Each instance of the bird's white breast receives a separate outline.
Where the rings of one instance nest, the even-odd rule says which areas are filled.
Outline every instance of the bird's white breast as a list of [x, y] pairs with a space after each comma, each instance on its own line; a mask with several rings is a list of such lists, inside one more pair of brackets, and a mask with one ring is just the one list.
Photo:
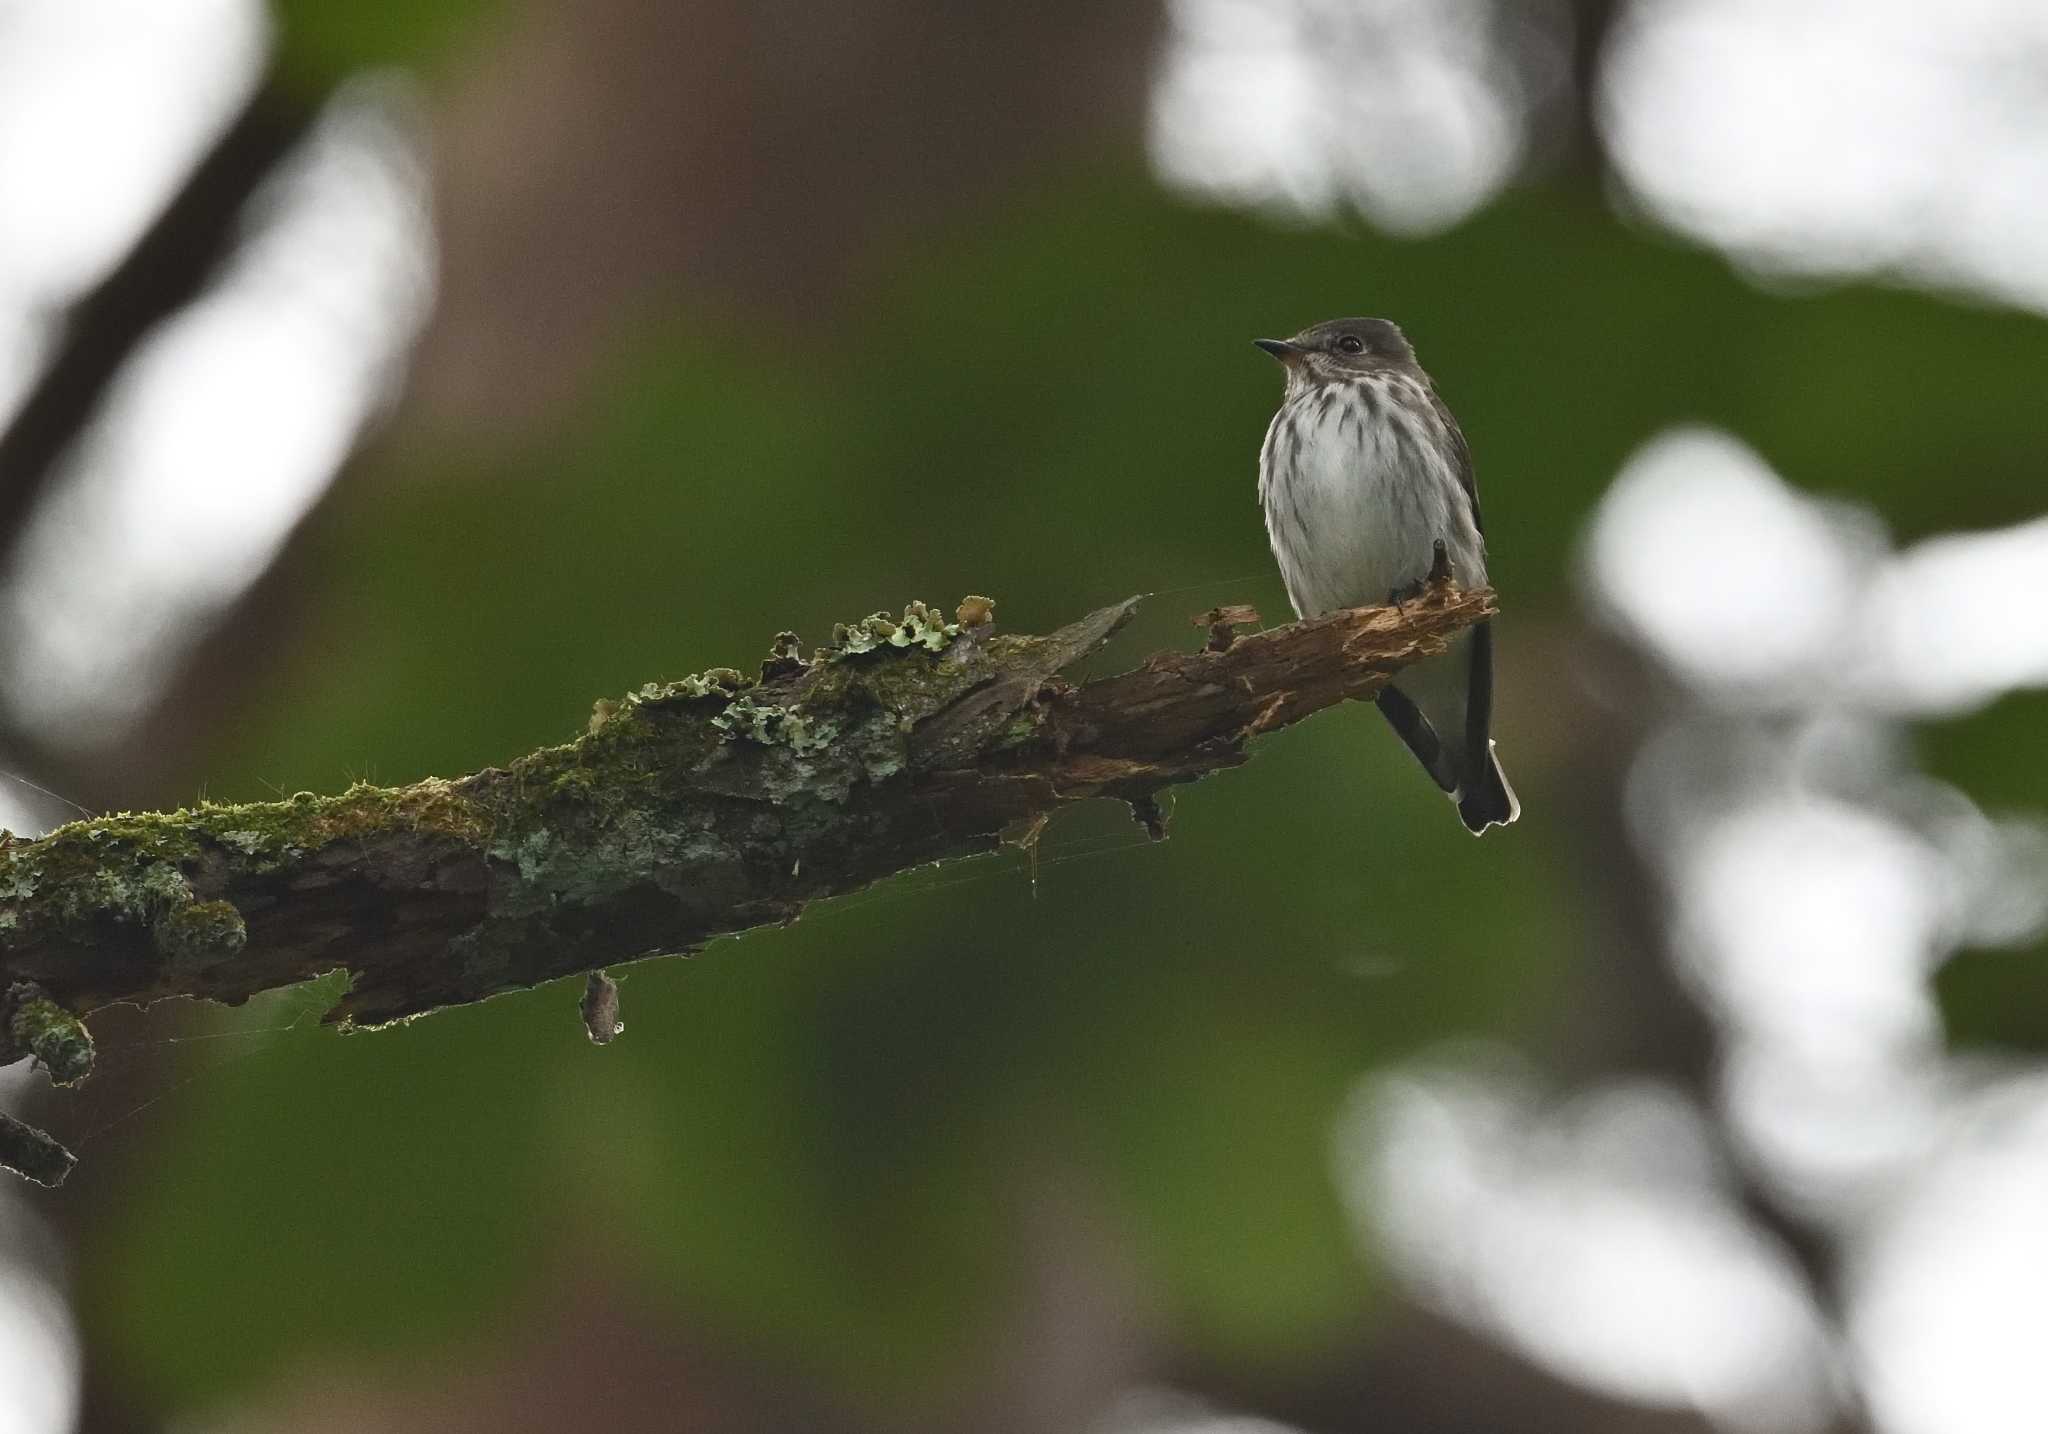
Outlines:
[[1446, 542], [1456, 578], [1468, 587], [1485, 581], [1484, 547], [1460, 478], [1454, 441], [1418, 383], [1395, 373], [1342, 384], [1306, 386], [1289, 394], [1269, 428], [1260, 463], [1260, 491], [1272, 545], [1293, 605], [1302, 615], [1376, 603], [1428, 575], [1437, 538]]

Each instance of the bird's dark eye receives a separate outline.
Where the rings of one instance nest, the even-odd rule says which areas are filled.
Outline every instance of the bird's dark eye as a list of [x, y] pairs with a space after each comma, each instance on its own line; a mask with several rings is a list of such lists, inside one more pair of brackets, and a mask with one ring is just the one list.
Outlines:
[[1353, 335], [1346, 335], [1339, 338], [1336, 346], [1345, 353], [1356, 354], [1363, 352], [1365, 343], [1358, 337]]

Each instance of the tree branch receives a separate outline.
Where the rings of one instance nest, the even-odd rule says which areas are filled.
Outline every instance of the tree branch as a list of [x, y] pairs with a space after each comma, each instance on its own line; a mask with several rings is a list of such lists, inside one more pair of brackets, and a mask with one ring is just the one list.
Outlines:
[[[859, 889], [894, 872], [1031, 839], [1058, 808], [1095, 797], [1122, 798], [1155, 835], [1163, 834], [1156, 793], [1246, 761], [1248, 740], [1345, 700], [1372, 696], [1398, 668], [1443, 650], [1450, 635], [1494, 611], [1491, 591], [1460, 592], [1443, 581], [1401, 607], [1345, 611], [1232, 640], [1231, 624], [1257, 620], [1247, 608], [1211, 612], [1205, 650], [1157, 652], [1135, 668], [1075, 685], [1059, 675], [1125, 624], [1139, 599], [1108, 606], [1048, 636], [997, 635], [985, 600], [970, 599], [951, 623], [916, 603], [899, 623], [879, 615], [847, 629], [807, 661], [784, 633], [756, 680], [724, 668], [598, 703], [584, 736], [461, 779], [155, 814], [114, 816], [71, 824], [35, 841], [0, 834], [0, 986], [48, 1018], [79, 1017], [109, 1004], [192, 995], [229, 1003], [345, 968], [352, 985], [326, 1019], [371, 1027], [645, 955], [692, 952], [719, 935], [795, 919], [809, 902]], [[55, 1018], [0, 1040], [0, 1060], [55, 1050], [73, 1080], [90, 1040]]]

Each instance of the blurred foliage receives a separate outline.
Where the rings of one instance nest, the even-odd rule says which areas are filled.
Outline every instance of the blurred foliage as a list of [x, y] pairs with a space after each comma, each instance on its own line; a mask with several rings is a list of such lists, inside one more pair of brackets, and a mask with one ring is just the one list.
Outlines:
[[2048, 691], [2013, 692], [1980, 711], [1950, 721], [1927, 724], [1920, 732], [1917, 745], [1920, 762], [1929, 773], [1966, 791], [1993, 817], [2048, 811], [2048, 761], [2042, 755], [2042, 734], [2048, 731]]
[[285, 85], [306, 98], [319, 98], [345, 77], [362, 69], [399, 64], [432, 67], [505, 10], [503, 0], [352, 0], [344, 5], [325, 0], [271, 0], [271, 9], [279, 27], [278, 68]]
[[[173, 1101], [150, 1135], [149, 1189], [82, 1273], [87, 1296], [141, 1378], [180, 1407], [225, 1397], [314, 1344], [389, 1350], [473, 1330], [508, 1298], [540, 1299], [565, 1246], [588, 1247], [695, 1316], [762, 1337], [875, 1398], [899, 1398], [961, 1362], [962, 1331], [998, 1329], [1044, 1203], [1073, 1188], [1104, 1201], [1170, 1324], [1223, 1359], [1283, 1359], [1350, 1323], [1371, 1289], [1329, 1180], [1328, 1117], [1362, 1074], [1446, 1035], [1527, 1036], [1546, 1018], [1585, 937], [1560, 783], [1528, 743], [1570, 673], [1527, 671], [1501, 695], [1501, 747], [1529, 813], [1520, 828], [1474, 843], [1370, 712], [1341, 713], [1261, 743], [1254, 764], [1182, 795], [1166, 845], [1150, 846], [1116, 809], [1054, 826], [1040, 849], [903, 879], [703, 954], [627, 972], [622, 1041], [591, 1050], [566, 985], [347, 1040], [309, 1028]], [[386, 453], [319, 521], [315, 629], [203, 775], [218, 798], [475, 769], [575, 730], [595, 697], [714, 663], [746, 664], [785, 625], [808, 633], [882, 606], [992, 592], [1005, 624], [1039, 629], [1133, 590], [1161, 591], [1120, 654], [1195, 640], [1186, 615], [1234, 599], [1285, 615], [1253, 499], [1253, 460], [1280, 378], [1248, 341], [1343, 312], [1399, 315], [1467, 429], [1485, 486], [1505, 644], [1567, 614], [1573, 542], [1591, 505], [1632, 448], [1675, 421], [1726, 425], [1806, 487], [1872, 503], [1902, 534], [2010, 521], [2039, 509], [2033, 461], [2048, 326], [1896, 291], [1762, 294], [1717, 259], [1639, 232], [1576, 195], [1527, 190], [1434, 242], [1287, 228], [1173, 202], [1137, 176], [1113, 172], [983, 210], [868, 274], [855, 317], [783, 343], [669, 312], [621, 348], [599, 399], [552, 440], [504, 464], [417, 446]], [[2005, 716], [1956, 722], [1942, 740], [1972, 754]]]
[[[2036, 815], [2048, 809], [2048, 758], [2044, 758], [2042, 734], [2048, 731], [2048, 694], [2036, 691], [2011, 694], [1980, 712], [1955, 721], [1930, 725], [1920, 733], [1920, 756], [1927, 771], [1969, 793], [1992, 817]], [[2048, 940], [2021, 950], [1968, 951], [1944, 964], [1935, 977], [1935, 988], [1950, 1045], [2000, 1047], [2013, 1050], [2048, 1051]]]
[[1935, 990], [1949, 1044], [1956, 1048], [1979, 1047], [2036, 1052], [2048, 1051], [2048, 944], [2038, 944], [2023, 950], [1968, 950], [1944, 963], [1935, 976]]

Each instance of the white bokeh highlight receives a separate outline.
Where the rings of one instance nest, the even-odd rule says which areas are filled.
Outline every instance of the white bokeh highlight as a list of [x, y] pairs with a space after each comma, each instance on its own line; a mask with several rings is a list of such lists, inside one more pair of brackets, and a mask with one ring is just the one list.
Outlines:
[[1701, 696], [1753, 711], [1798, 711], [1831, 701], [1893, 715], [1950, 715], [1982, 705], [2009, 690], [2048, 685], [2048, 519], [1994, 531], [1939, 536], [1894, 555], [1882, 526], [1868, 510], [1798, 492], [1751, 449], [1720, 430], [1687, 425], [1654, 436], [1627, 459], [1590, 522], [1581, 562], [1585, 593], [1597, 613], [1663, 662]]
[[1690, 681], [1774, 705], [1814, 693], [1824, 654], [1839, 644], [1852, 619], [1875, 542], [1846, 510], [1826, 508], [1795, 493], [1746, 445], [1718, 430], [1686, 426], [1654, 437], [1628, 459], [1599, 505], [1586, 543], [1591, 595], [1603, 611]]
[[81, 752], [120, 739], [153, 706], [209, 623], [253, 583], [327, 486], [367, 420], [389, 399], [431, 298], [431, 245], [426, 188], [404, 93], [389, 82], [359, 82], [335, 98], [305, 151], [261, 197], [252, 234], [213, 290], [150, 337], [124, 370], [57, 489], [35, 513], [18, 549], [14, 582], [0, 597], [0, 618], [19, 639], [0, 651], [0, 695], [14, 720], [59, 746]]
[[2048, 1255], [2048, 1078], [2036, 1074], [1988, 1086], [1978, 1065], [1947, 1052], [1931, 979], [1964, 947], [2024, 946], [2048, 934], [2048, 824], [2038, 812], [1985, 811], [1966, 794], [1915, 771], [1901, 718], [1950, 716], [2048, 679], [2048, 625], [2041, 618], [2048, 529], [2038, 520], [1998, 532], [1946, 535], [1894, 554], [1871, 516], [1797, 492], [1733, 439], [1696, 429], [1659, 436], [1630, 461], [1595, 515], [1582, 555], [1582, 583], [1594, 611], [1680, 678], [1680, 691], [1631, 764], [1625, 796], [1630, 835], [1667, 892], [1672, 959], [1722, 1036], [1717, 1096], [1730, 1138], [1760, 1190], [1851, 1257], [1847, 1309], [1859, 1382], [1885, 1434], [1973, 1434], [2039, 1427], [2034, 1364]]
[[1543, 1109], [1525, 1076], [1500, 1059], [1418, 1069], [1364, 1085], [1336, 1141], [1337, 1176], [1368, 1244], [1383, 1250], [1416, 1297], [1495, 1337], [1556, 1373], [1621, 1400], [1700, 1411], [1726, 1428], [1787, 1434], [1821, 1427], [1833, 1406], [1832, 1358], [1818, 1313], [1790, 1259], [1756, 1232], [1729, 1193], [1699, 1114], [1673, 1090], [1649, 1083], [1613, 1083], [1584, 1093], [1563, 1107]]
[[1906, 1049], [1933, 1041], [1939, 1032], [1925, 984], [1938, 954], [1934, 940], [1947, 924], [1942, 908], [1942, 854], [1902, 824], [1858, 806], [1797, 793], [1796, 788], [1773, 799], [1766, 795], [1696, 833], [1681, 854], [1674, 915], [1676, 951], [1696, 987], [1724, 1020], [1781, 1049], [1804, 1048], [1815, 1061], [1850, 1058], [1870, 1048]]
[[1948, 715], [1975, 709], [2010, 690], [2048, 685], [2048, 517], [1999, 531], [1949, 535], [1920, 542], [1889, 565], [1869, 594], [1862, 613], [1872, 696], [1908, 711]]
[[[2048, 930], [2048, 840], [2039, 817], [1986, 814], [1960, 792], [1914, 773], [1896, 718], [1953, 710], [1964, 694], [1980, 701], [2033, 674], [2024, 602], [2003, 609], [1979, 593], [1984, 572], [2011, 572], [2037, 526], [1934, 540], [1895, 555], [1870, 515], [1795, 491], [1735, 439], [1706, 429], [1677, 429], [1653, 439], [1628, 461], [1593, 518], [1582, 554], [1582, 583], [1595, 612], [1676, 673], [1704, 714], [1672, 719], [1651, 733], [1633, 764], [1625, 790], [1631, 833], [1669, 893], [1672, 954], [1695, 996], [1718, 1018], [1728, 1044], [1721, 1089], [1731, 1130], [1789, 1204], [1845, 1219], [1867, 1208], [1926, 1152], [1944, 1117], [1939, 1022], [1930, 983], [1937, 966], [1966, 945], [2023, 945]], [[1922, 609], [1977, 617], [1985, 640], [1952, 643], [1932, 682], [1919, 682]]]
[[76, 1334], [63, 1295], [21, 1266], [0, 1265], [0, 1434], [68, 1434], [76, 1425], [82, 1360]]
[[1149, 145], [1155, 169], [1168, 184], [1205, 197], [1301, 216], [1324, 217], [1353, 206], [1378, 226], [1400, 234], [1428, 234], [1457, 223], [1496, 195], [1519, 167], [1526, 144], [1530, 105], [1511, 60], [1500, 52], [1490, 0], [1168, 0], [1168, 35], [1151, 95]]
[[67, 304], [106, 274], [169, 198], [182, 175], [253, 90], [269, 40], [267, 8], [256, 0], [0, 0], [0, 425], [18, 408]]
[[1599, 115], [1612, 160], [1633, 201], [1681, 231], [1726, 249], [1759, 271], [1798, 276], [1890, 276], [1962, 289], [2048, 311], [2048, 88], [2040, 80], [2048, 39], [2048, 7], [2031, 0], [1954, 0], [1935, 8], [1913, 0], [1637, 0], [1619, 25], [1605, 65]]
[[1862, 1238], [1852, 1268], [1852, 1334], [1873, 1410], [1886, 1434], [2032, 1434], [2042, 1427], [2041, 1338], [2048, 1319], [2048, 1078], [2038, 1073], [1991, 1083], [1953, 1105], [1945, 1147]]
[[[76, 1328], [63, 1294], [53, 1282], [55, 1239], [21, 1197], [19, 1181], [11, 1175], [0, 1174], [0, 1434], [70, 1434], [77, 1422], [82, 1374], [82, 1354]], [[31, 1087], [46, 1083], [26, 1059], [0, 1069], [0, 1110], [14, 1112]]]
[[270, 34], [265, 6], [254, 0], [14, 0], [0, 4], [0, 255], [0, 310], [23, 308], [44, 316], [104, 275], [168, 199], [186, 168], [245, 99], [255, 84]]

